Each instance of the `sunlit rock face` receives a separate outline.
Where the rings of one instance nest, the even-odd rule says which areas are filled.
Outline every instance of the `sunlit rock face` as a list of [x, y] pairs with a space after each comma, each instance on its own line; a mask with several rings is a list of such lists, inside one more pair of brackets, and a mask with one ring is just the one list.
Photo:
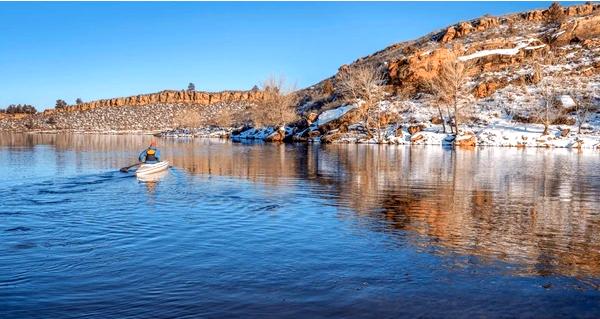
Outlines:
[[63, 112], [91, 110], [100, 107], [137, 106], [143, 106], [153, 104], [189, 104], [206, 105], [215, 104], [221, 102], [238, 102], [242, 101], [247, 102], [258, 101], [262, 99], [263, 95], [263, 91], [228, 91], [212, 93], [208, 92], [192, 91], [179, 91], [167, 90], [162, 92], [110, 99], [105, 99], [69, 106], [58, 111]]
[[[385, 58], [391, 83], [401, 90], [415, 92], [423, 84], [436, 75], [442, 62], [453, 57], [463, 57], [486, 51], [490, 54], [482, 54], [470, 60], [475, 66], [472, 74], [477, 83], [474, 93], [479, 97], [488, 97], [498, 89], [513, 83], [528, 82], [527, 78], [518, 76], [514, 77], [498, 74], [502, 72], [510, 73], [524, 67], [541, 54], [553, 51], [563, 63], [577, 64], [579, 60], [589, 66], [594, 66], [595, 73], [599, 72], [596, 59], [588, 60], [584, 51], [595, 52], [600, 46], [595, 41], [600, 35], [600, 5], [586, 4], [564, 8], [565, 20], [559, 26], [550, 26], [548, 22], [548, 10], [540, 10], [500, 17], [485, 17], [469, 22], [462, 22], [448, 28], [441, 33], [405, 44], [402, 51]], [[560, 47], [573, 43], [587, 43], [594, 48], [570, 48], [562, 51]], [[390, 53], [398, 51], [397, 47], [391, 47], [371, 57], [359, 62], [366, 63], [370, 60], [375, 60], [377, 55], [384, 56], [386, 51]], [[510, 54], [501, 54], [502, 50], [519, 48]], [[484, 87], [480, 86], [482, 82], [495, 83]], [[522, 45], [523, 41], [529, 42], [526, 46]], [[582, 65], [579, 70], [587, 68]], [[491, 73], [496, 75], [490, 78]]]
[[[345, 133], [345, 126], [351, 126], [357, 122], [350, 120], [348, 125], [333, 125], [319, 134], [325, 137], [325, 141], [335, 143], [357, 142], [395, 144], [453, 144], [452, 140], [440, 133], [450, 133], [447, 129], [452, 120], [447, 120], [445, 128], [441, 127], [441, 117], [451, 118], [453, 110], [436, 110], [436, 106], [444, 105], [433, 93], [432, 86], [446, 61], [457, 60], [463, 62], [467, 70], [463, 96], [469, 105], [468, 118], [463, 118], [464, 129], [478, 136], [469, 140], [467, 144], [519, 147], [559, 147], [600, 149], [600, 112], [587, 119], [589, 126], [584, 135], [558, 135], [559, 139], [549, 139], [543, 143], [536, 143], [537, 137], [543, 133], [535, 127], [541, 121], [531, 117], [531, 112], [543, 99], [540, 88], [542, 82], [558, 94], [579, 94], [585, 91], [599, 98], [600, 78], [600, 4], [585, 4], [566, 7], [557, 7], [497, 17], [486, 16], [470, 21], [463, 21], [415, 40], [396, 44], [340, 68], [338, 74], [305, 90], [305, 94], [318, 100], [326, 84], [336, 84], [343, 72], [358, 66], [374, 66], [386, 74], [386, 96], [376, 108], [400, 118], [385, 127], [384, 138], [365, 138], [359, 134]], [[554, 121], [553, 134], [563, 129], [560, 124], [573, 126], [576, 121], [575, 111], [565, 109], [562, 119]], [[411, 131], [414, 124], [423, 124], [425, 133]], [[517, 127], [517, 129], [503, 131], [491, 123], [497, 123], [499, 127]], [[404, 132], [399, 139], [393, 131]], [[319, 105], [314, 102], [305, 105]]]

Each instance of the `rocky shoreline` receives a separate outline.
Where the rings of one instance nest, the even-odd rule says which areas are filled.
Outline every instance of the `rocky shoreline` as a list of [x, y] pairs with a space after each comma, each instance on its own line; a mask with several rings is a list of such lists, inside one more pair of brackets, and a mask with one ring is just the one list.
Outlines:
[[[508, 129], [481, 128], [477, 130], [462, 132], [457, 135], [441, 132], [441, 128], [433, 125], [412, 134], [408, 131], [415, 126], [397, 128], [389, 127], [384, 140], [380, 141], [370, 138], [359, 129], [345, 133], [337, 139], [331, 140], [324, 136], [302, 138], [293, 128], [286, 128], [287, 132], [279, 142], [308, 143], [335, 144], [377, 144], [381, 145], [434, 146], [467, 148], [484, 147], [546, 148], [589, 150], [600, 151], [600, 135], [565, 133], [569, 128], [554, 127], [548, 135], [541, 135], [541, 128], [533, 126], [527, 127], [525, 132], [523, 127]], [[148, 135], [168, 139], [220, 138], [225, 139], [230, 139], [235, 142], [248, 141], [274, 142], [272, 136], [278, 132], [273, 128], [257, 129], [206, 127], [195, 129], [176, 129], [160, 131], [128, 130], [101, 130], [93, 131], [71, 130], [49, 130], [15, 131], [10, 133], [35, 134], [55, 134]], [[335, 130], [328, 135], [337, 134]]]

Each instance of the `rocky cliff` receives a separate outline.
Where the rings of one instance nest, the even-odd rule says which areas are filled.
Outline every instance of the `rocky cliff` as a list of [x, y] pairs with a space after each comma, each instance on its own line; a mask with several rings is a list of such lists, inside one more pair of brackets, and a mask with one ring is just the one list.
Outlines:
[[259, 101], [263, 98], [263, 92], [258, 90], [246, 91], [228, 91], [218, 92], [180, 91], [167, 90], [155, 93], [109, 99], [103, 99], [57, 109], [49, 109], [35, 115], [25, 116], [0, 117], [0, 130], [21, 131], [44, 130], [62, 130], [96, 132], [121, 131], [139, 131], [150, 132], [192, 125], [210, 125], [212, 117], [220, 111], [225, 109], [242, 110], [248, 105]]
[[[472, 76], [475, 83], [473, 93], [480, 98], [492, 95], [496, 90], [511, 84], [527, 84], [533, 81], [524, 73], [516, 72], [525, 68], [542, 53], [553, 51], [561, 62], [575, 64], [575, 68], [563, 71], [560, 76], [574, 74], [589, 76], [600, 72], [600, 61], [597, 54], [600, 49], [600, 4], [587, 3], [583, 5], [532, 11], [499, 17], [487, 16], [469, 21], [461, 22], [413, 41], [398, 43], [371, 55], [359, 59], [351, 64], [340, 67], [340, 72], [353, 67], [366, 64], [385, 68], [391, 92], [411, 95], [422, 91], [422, 85], [438, 74], [439, 68], [443, 61], [457, 57], [473, 65]], [[311, 97], [318, 96], [321, 92], [326, 80], [307, 89], [303, 92]], [[327, 80], [335, 82], [339, 73]], [[561, 16], [555, 19], [552, 15]]]
[[170, 104], [179, 103], [195, 105], [207, 105], [225, 102], [255, 102], [261, 100], [263, 96], [263, 92], [258, 90], [250, 91], [225, 91], [216, 93], [195, 91], [182, 91], [166, 90], [156, 93], [144, 94], [133, 96], [98, 100], [65, 107], [57, 110], [56, 109], [46, 110], [47, 115], [58, 111], [59, 112], [85, 111], [97, 108], [128, 106], [144, 106], [152, 104]]

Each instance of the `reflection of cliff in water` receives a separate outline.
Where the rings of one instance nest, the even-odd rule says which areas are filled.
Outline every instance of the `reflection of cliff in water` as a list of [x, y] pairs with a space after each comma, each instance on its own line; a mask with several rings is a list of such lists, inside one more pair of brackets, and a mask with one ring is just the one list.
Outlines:
[[[159, 146], [164, 158], [170, 160], [176, 169], [183, 169], [193, 174], [226, 176], [256, 181], [275, 187], [290, 185], [315, 188], [313, 194], [332, 200], [337, 206], [350, 208], [358, 218], [366, 220], [361, 225], [395, 234], [395, 230], [403, 230], [403, 234], [418, 234], [414, 239], [416, 245], [445, 247], [455, 252], [518, 263], [523, 273], [600, 276], [600, 183], [598, 153], [578, 153], [565, 150], [490, 148], [473, 151], [451, 151], [436, 147], [409, 147], [354, 145], [288, 145], [268, 144], [242, 145], [223, 140], [200, 140], [178, 141], [160, 139]], [[103, 152], [106, 156], [85, 156], [99, 167], [120, 167], [130, 163], [150, 140], [151, 136], [45, 135], [17, 135], [8, 138], [0, 134], [0, 145], [20, 145], [31, 147], [42, 144], [52, 145], [59, 152], [81, 154]]]
[[[557, 273], [571, 275], [600, 275], [600, 215], [598, 165], [597, 154], [577, 154], [573, 152], [556, 150], [524, 150], [493, 148], [476, 151], [446, 151], [440, 148], [424, 148], [338, 147], [332, 146], [321, 160], [341, 164], [346, 175], [338, 186], [341, 200], [363, 215], [380, 217], [388, 228], [405, 230], [423, 235], [435, 244], [450, 248], [457, 252], [497, 258], [526, 265], [522, 271], [540, 274]], [[321, 175], [335, 176], [335, 171]], [[333, 163], [332, 169], [339, 172]]]
[[484, 258], [495, 258], [524, 265], [520, 271], [539, 274], [600, 275], [600, 204], [597, 200], [600, 181], [594, 174], [598, 169], [597, 154], [578, 154], [574, 152], [558, 150], [525, 150], [492, 148], [475, 151], [451, 151], [433, 147], [417, 148], [344, 145], [335, 146], [298, 145], [290, 146], [267, 144], [229, 147], [207, 147], [202, 151], [193, 151], [194, 156], [174, 157], [174, 165], [195, 173], [233, 176], [278, 186], [290, 179], [310, 180], [328, 189], [315, 195], [335, 198], [337, 205], [350, 208], [362, 216], [382, 221], [379, 225], [366, 224], [371, 226], [405, 230], [427, 240], [415, 240], [418, 244], [443, 246], [456, 252], [476, 255]]

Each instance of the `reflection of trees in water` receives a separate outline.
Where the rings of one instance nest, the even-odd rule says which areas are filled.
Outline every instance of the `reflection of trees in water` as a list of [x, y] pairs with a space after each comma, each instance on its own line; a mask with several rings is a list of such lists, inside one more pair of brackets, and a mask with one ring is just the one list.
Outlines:
[[558, 150], [485, 149], [478, 151], [452, 151], [429, 147], [419, 148], [389, 147], [358, 145], [303, 145], [289, 146], [266, 144], [261, 145], [207, 148], [184, 153], [193, 155], [174, 160], [175, 165], [197, 173], [233, 176], [274, 185], [284, 184], [290, 178], [314, 181], [328, 192], [315, 195], [333, 197], [338, 205], [350, 207], [361, 216], [377, 218], [393, 229], [407, 230], [435, 240], [438, 244], [458, 252], [505, 260], [525, 265], [524, 272], [569, 274], [573, 275], [600, 274], [600, 217], [593, 213], [599, 209], [597, 199], [598, 181], [590, 176], [595, 164], [594, 154], [584, 155]]
[[413, 232], [435, 239], [439, 244], [458, 252], [502, 259], [526, 265], [524, 272], [568, 274], [573, 275], [600, 275], [600, 223], [598, 196], [599, 180], [591, 177], [596, 162], [594, 158], [567, 152], [540, 150], [486, 149], [475, 152], [467, 151], [454, 152], [435, 149], [404, 148], [400, 153], [370, 146], [358, 156], [352, 148], [332, 147], [335, 159], [351, 177], [346, 176], [340, 186], [340, 202], [348, 203], [360, 214], [381, 217], [389, 227]]
[[[164, 158], [170, 160], [174, 166], [196, 174], [222, 175], [256, 181], [277, 187], [288, 185], [306, 185], [314, 195], [334, 199], [337, 205], [350, 208], [368, 221], [362, 224], [379, 229], [403, 230], [406, 234], [419, 234], [419, 239], [427, 239], [452, 251], [520, 263], [524, 273], [580, 275], [600, 275], [600, 215], [598, 165], [597, 154], [554, 150], [492, 148], [475, 151], [452, 151], [434, 147], [408, 147], [353, 145], [282, 145], [274, 144], [246, 145], [232, 144], [228, 141], [197, 139], [186, 142], [160, 139], [159, 145]], [[0, 135], [0, 145], [24, 145], [51, 144], [58, 150], [91, 153], [84, 158], [101, 166], [112, 165], [117, 168], [134, 161], [137, 154], [150, 140], [150, 136], [46, 135]], [[415, 244], [426, 244], [427, 240], [415, 240]]]

